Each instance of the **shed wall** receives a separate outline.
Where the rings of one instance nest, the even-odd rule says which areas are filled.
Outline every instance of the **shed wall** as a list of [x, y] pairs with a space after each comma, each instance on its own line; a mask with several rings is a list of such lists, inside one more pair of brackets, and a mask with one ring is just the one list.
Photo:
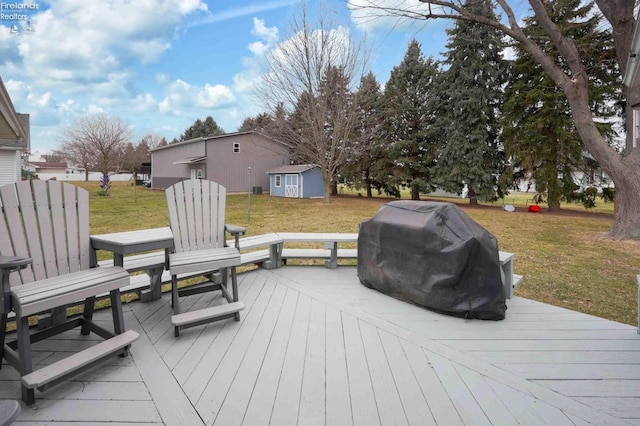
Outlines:
[[322, 172], [318, 167], [303, 172], [302, 187], [302, 198], [320, 197], [324, 196], [324, 192], [322, 178]]
[[[284, 174], [270, 174], [269, 176], [270, 184], [269, 186], [270, 190], [270, 194], [271, 196], [275, 196], [284, 197], [285, 195], [284, 178]], [[278, 187], [275, 186], [276, 176], [280, 176], [280, 186]]]

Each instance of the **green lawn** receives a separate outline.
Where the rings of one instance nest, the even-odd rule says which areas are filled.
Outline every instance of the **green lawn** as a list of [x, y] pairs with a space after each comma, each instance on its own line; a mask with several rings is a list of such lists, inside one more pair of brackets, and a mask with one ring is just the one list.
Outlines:
[[[637, 325], [637, 295], [636, 274], [640, 274], [640, 241], [612, 241], [602, 237], [612, 223], [612, 205], [599, 202], [599, 210], [587, 211], [579, 205], [563, 206], [564, 212], [552, 214], [543, 209], [543, 213], [530, 213], [526, 211], [527, 200], [532, 194], [509, 195], [504, 203], [516, 205], [515, 213], [502, 210], [503, 202], [469, 207], [465, 200], [449, 199], [464, 208], [468, 215], [497, 237], [500, 250], [515, 253], [515, 272], [525, 277], [516, 291], [517, 295], [568, 308], [633, 325]], [[249, 194], [232, 194], [227, 197], [227, 223], [245, 226], [249, 236], [276, 231], [287, 232], [357, 232], [359, 223], [375, 214], [379, 207], [392, 199], [380, 197], [369, 199], [343, 191], [342, 195], [333, 198], [329, 205], [320, 200], [304, 200], [273, 197], [266, 195], [250, 195], [251, 207], [249, 222]], [[147, 188], [115, 183], [108, 197], [98, 196], [98, 183], [81, 183], [91, 193], [91, 233], [102, 233], [167, 226], [168, 222], [164, 192]]]

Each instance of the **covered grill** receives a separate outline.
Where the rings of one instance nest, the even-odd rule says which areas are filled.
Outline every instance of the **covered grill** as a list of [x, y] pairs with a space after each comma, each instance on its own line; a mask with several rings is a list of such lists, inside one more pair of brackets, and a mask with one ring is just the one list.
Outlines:
[[497, 241], [495, 237], [470, 218], [457, 205], [449, 203], [414, 201], [393, 201], [381, 207], [374, 217], [361, 223], [358, 238], [358, 276], [362, 284], [398, 299], [404, 300], [443, 313], [468, 318], [499, 320], [504, 319], [506, 309], [504, 288], [502, 284]]

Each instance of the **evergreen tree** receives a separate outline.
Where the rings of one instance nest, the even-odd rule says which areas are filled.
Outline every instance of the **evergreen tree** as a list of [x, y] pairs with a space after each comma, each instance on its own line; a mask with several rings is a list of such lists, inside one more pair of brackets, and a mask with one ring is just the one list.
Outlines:
[[[439, 80], [438, 117], [436, 128], [440, 146], [437, 165], [434, 169], [438, 185], [445, 190], [461, 194], [466, 183], [470, 203], [475, 204], [478, 199], [495, 199], [499, 176], [503, 170], [504, 156], [500, 138], [499, 113], [503, 98], [502, 87], [506, 80], [507, 65], [501, 56], [504, 46], [500, 33], [491, 27], [470, 21], [461, 20], [455, 22], [454, 27], [447, 31], [448, 37], [447, 51], [444, 56], [445, 71], [441, 73]], [[465, 5], [477, 14], [496, 20], [492, 2], [468, 0]]]
[[411, 199], [419, 199], [420, 192], [430, 192], [432, 188], [431, 183], [431, 171], [435, 158], [435, 147], [430, 139], [431, 128], [434, 117], [430, 98], [433, 94], [433, 84], [438, 71], [437, 65], [432, 58], [425, 60], [422, 54], [420, 44], [412, 39], [401, 63], [392, 70], [385, 88], [383, 99], [385, 120], [385, 138], [388, 144], [385, 148], [387, 155], [379, 168], [379, 180], [387, 183], [387, 188], [408, 185], [411, 191]]
[[369, 73], [361, 78], [360, 85], [355, 97], [355, 103], [358, 114], [354, 138], [348, 158], [348, 169], [347, 173], [351, 181], [358, 186], [365, 186], [368, 199], [372, 197], [372, 187], [380, 188], [383, 184], [375, 179], [377, 165], [383, 153], [380, 148], [382, 128], [381, 124], [382, 114], [380, 109], [382, 105], [381, 101], [382, 95], [380, 86], [373, 72]]
[[185, 129], [184, 133], [180, 137], [180, 141], [188, 140], [200, 137], [207, 137], [221, 135], [225, 134], [225, 132], [216, 122], [211, 116], [207, 116], [204, 121], [197, 119], [189, 128]]
[[243, 121], [242, 125], [238, 128], [238, 132], [242, 132], [255, 131], [269, 135], [271, 134], [271, 129], [274, 124], [274, 120], [270, 113], [262, 112], [264, 113], [260, 113], [254, 117], [246, 117]]
[[[515, 61], [512, 66], [512, 76], [506, 91], [506, 101], [504, 107], [504, 127], [505, 149], [515, 164], [528, 172], [535, 181], [538, 198], [547, 201], [550, 210], [559, 210], [561, 201], [571, 199], [573, 192], [577, 187], [573, 178], [573, 172], [592, 162], [583, 160], [584, 146], [576, 130], [568, 101], [564, 93], [524, 50], [517, 48]], [[617, 73], [611, 67], [613, 55], [612, 37], [608, 28], [601, 28], [601, 18], [592, 12], [594, 3], [584, 4], [579, 0], [560, 0], [547, 5], [550, 16], [564, 33], [571, 36], [582, 54], [590, 73], [590, 96], [593, 114], [602, 118], [611, 116]], [[564, 66], [552, 44], [534, 17], [525, 19], [525, 30], [549, 56], [555, 56], [558, 63]], [[602, 134], [611, 134], [612, 130], [608, 124], [600, 123]]]

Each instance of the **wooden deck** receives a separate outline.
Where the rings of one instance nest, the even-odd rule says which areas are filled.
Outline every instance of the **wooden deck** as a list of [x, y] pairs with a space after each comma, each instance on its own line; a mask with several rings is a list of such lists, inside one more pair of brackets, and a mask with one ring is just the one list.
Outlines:
[[[333, 270], [315, 266], [288, 266], [273, 270], [257, 270], [239, 275], [240, 298], [246, 305], [240, 323], [229, 320], [187, 330], [174, 339], [168, 295], [154, 302], [125, 304], [126, 327], [141, 332], [129, 356], [95, 368], [36, 397], [36, 405], [22, 408], [17, 424], [83, 423], [205, 425], [311, 425], [442, 424], [491, 425], [522, 424], [529, 425], [640, 424], [640, 338], [636, 328], [517, 297], [508, 300], [507, 320], [496, 322], [465, 320], [441, 315], [393, 299], [360, 285], [355, 267], [342, 266]], [[35, 345], [34, 363], [53, 363], [62, 351], [73, 351], [94, 343], [75, 332]], [[20, 399], [17, 373], [6, 364], [0, 371], [0, 398]], [[182, 303], [204, 306], [220, 302], [211, 295], [185, 297]]]

